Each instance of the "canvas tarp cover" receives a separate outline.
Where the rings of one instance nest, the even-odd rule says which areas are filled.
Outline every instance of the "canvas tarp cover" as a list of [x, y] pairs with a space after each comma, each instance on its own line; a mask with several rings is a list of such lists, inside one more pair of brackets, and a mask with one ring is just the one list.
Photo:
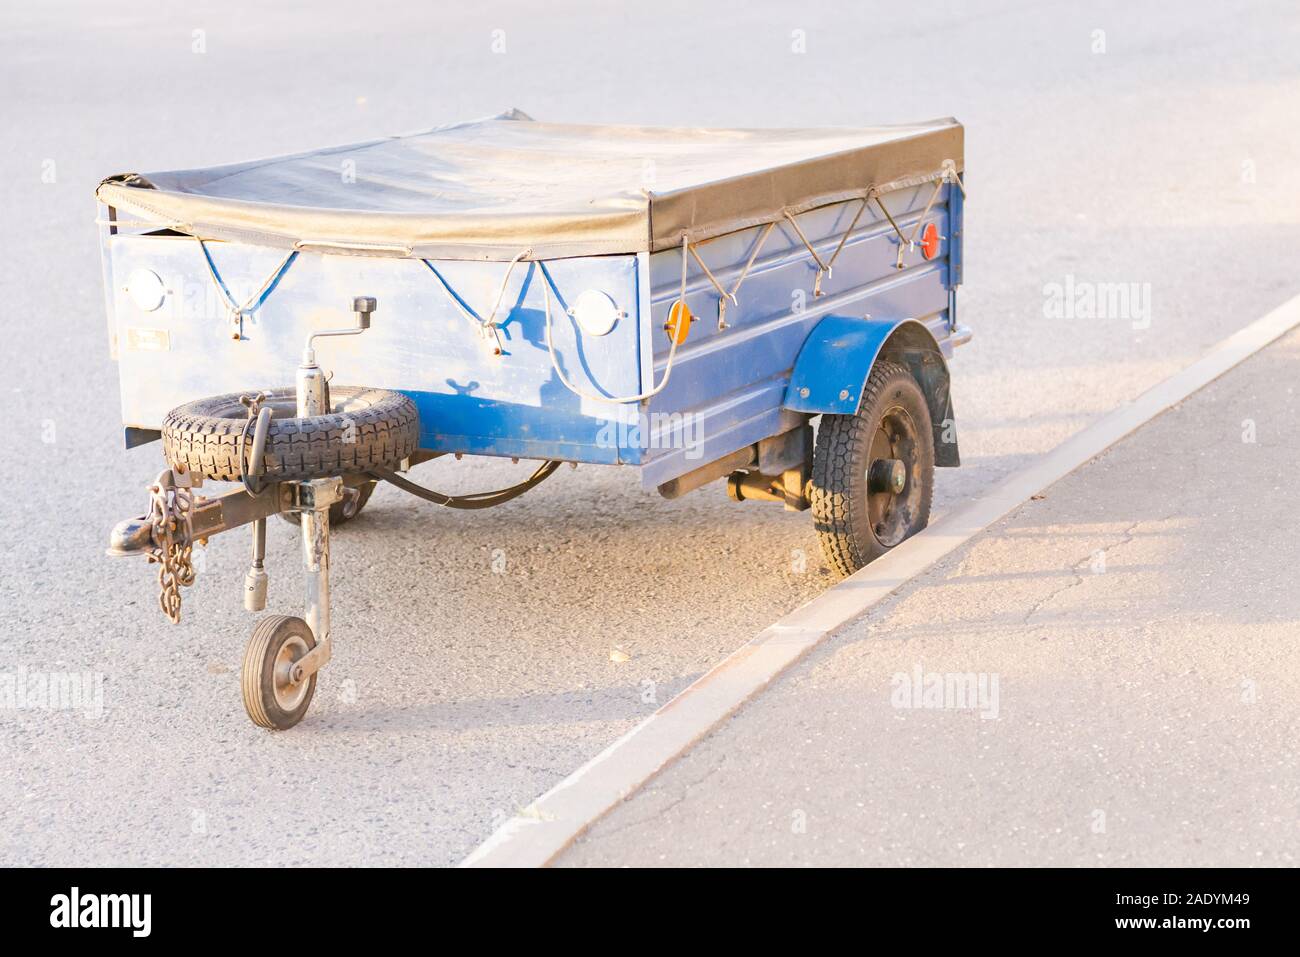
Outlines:
[[963, 128], [952, 118], [907, 125], [860, 128], [782, 129], [656, 128], [545, 123], [512, 110], [497, 117], [378, 140], [227, 166], [111, 177], [99, 186], [98, 199], [116, 210], [119, 218], [161, 224], [203, 238], [365, 255], [508, 260], [527, 250], [529, 259], [656, 251], [680, 245], [684, 230], [694, 242], [844, 200], [933, 180], [947, 162], [963, 170]]

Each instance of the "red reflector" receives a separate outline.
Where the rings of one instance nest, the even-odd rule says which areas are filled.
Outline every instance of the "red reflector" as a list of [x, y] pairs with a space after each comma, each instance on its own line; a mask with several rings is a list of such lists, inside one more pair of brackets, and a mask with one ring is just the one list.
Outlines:
[[938, 255], [940, 243], [940, 237], [935, 223], [929, 223], [924, 228], [921, 240], [921, 248], [923, 255], [926, 260], [932, 260]]

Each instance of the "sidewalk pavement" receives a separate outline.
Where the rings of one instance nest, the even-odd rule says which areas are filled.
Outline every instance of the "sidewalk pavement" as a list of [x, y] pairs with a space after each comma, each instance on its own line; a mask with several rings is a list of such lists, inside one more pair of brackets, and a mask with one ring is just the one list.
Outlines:
[[587, 833], [556, 862], [560, 865], [694, 865], [1179, 866], [1294, 865], [1300, 861], [1300, 664], [1299, 548], [1292, 492], [1300, 471], [1299, 333], [1293, 332], [1047, 490], [834, 636]]

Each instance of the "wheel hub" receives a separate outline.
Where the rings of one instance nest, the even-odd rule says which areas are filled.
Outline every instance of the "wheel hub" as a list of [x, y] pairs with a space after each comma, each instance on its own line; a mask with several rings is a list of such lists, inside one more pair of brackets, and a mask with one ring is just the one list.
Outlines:
[[296, 709], [308, 692], [308, 683], [302, 680], [302, 667], [296, 663], [309, 652], [306, 640], [298, 636], [292, 636], [284, 642], [276, 655], [273, 671], [273, 692], [277, 703], [286, 713]]
[[902, 542], [909, 532], [920, 494], [919, 488], [911, 479], [916, 466], [919, 446], [917, 426], [911, 415], [902, 406], [893, 406], [881, 415], [870, 444], [866, 477], [868, 515], [873, 532], [882, 546], [892, 547]]
[[906, 464], [898, 459], [878, 459], [871, 462], [868, 471], [868, 478], [869, 490], [873, 492], [887, 492], [893, 495], [899, 495], [904, 489], [906, 484], [907, 470]]

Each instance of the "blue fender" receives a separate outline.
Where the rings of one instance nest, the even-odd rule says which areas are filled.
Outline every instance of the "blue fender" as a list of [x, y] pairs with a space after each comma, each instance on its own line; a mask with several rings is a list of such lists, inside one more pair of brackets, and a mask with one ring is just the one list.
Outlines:
[[883, 354], [907, 366], [925, 394], [930, 411], [935, 440], [936, 466], [957, 466], [959, 462], [947, 367], [939, 344], [926, 326], [915, 319], [890, 320], [829, 315], [820, 321], [806, 339], [796, 359], [782, 407], [807, 414], [856, 414], [866, 382], [876, 360]]

